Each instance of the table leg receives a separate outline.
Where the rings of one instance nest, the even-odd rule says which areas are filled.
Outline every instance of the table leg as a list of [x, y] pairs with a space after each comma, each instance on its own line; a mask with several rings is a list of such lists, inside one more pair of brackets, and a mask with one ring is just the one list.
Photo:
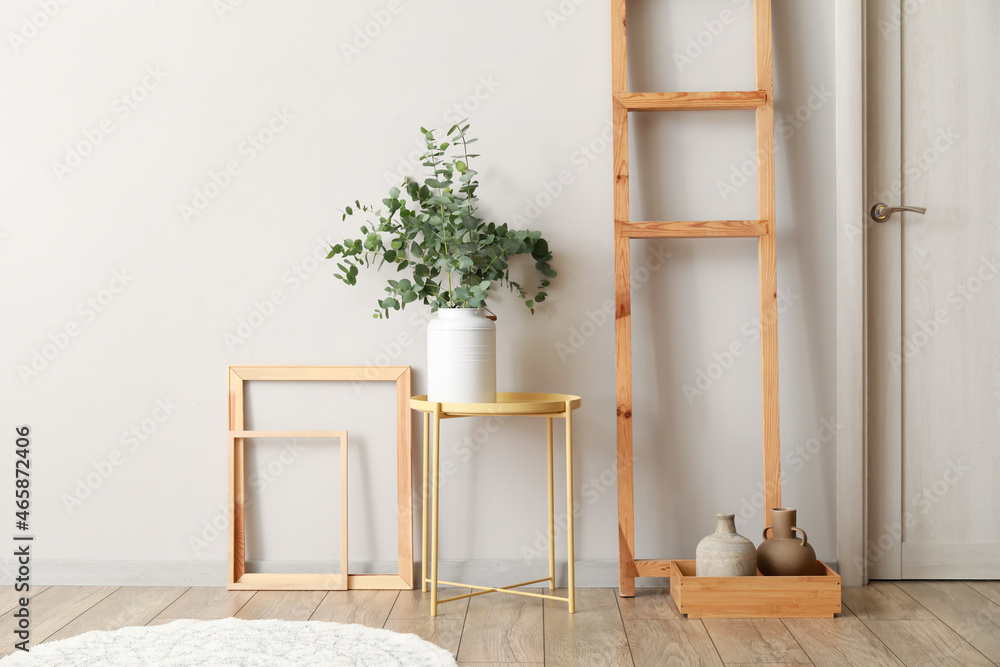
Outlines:
[[547, 454], [548, 476], [548, 519], [549, 569], [549, 590], [555, 590], [555, 544], [554, 495], [553, 441], [553, 420], [550, 416], [547, 420]]
[[421, 591], [426, 593], [427, 589], [428, 559], [428, 530], [429, 476], [429, 458], [430, 436], [429, 430], [430, 418], [429, 413], [423, 412], [423, 484], [422, 507], [422, 564]]
[[568, 553], [568, 612], [571, 614], [575, 613], [575, 579], [574, 556], [574, 511], [573, 488], [573, 461], [572, 438], [572, 409], [571, 402], [567, 401], [565, 405], [566, 439], [566, 450], [567, 498], [567, 531]]
[[439, 517], [439, 468], [440, 430], [441, 405], [437, 402], [433, 416], [433, 450], [431, 492], [432, 497], [431, 578], [431, 617], [437, 617], [438, 581], [438, 539]]

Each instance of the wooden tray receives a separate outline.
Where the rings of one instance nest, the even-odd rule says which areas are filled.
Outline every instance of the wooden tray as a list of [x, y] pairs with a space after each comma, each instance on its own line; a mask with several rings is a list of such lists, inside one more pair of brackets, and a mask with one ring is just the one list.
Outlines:
[[672, 560], [671, 564], [670, 593], [680, 612], [691, 618], [811, 618], [832, 617], [841, 611], [841, 577], [820, 561], [816, 567], [823, 567], [823, 573], [815, 576], [780, 577], [759, 575], [755, 577], [696, 577], [695, 560]]

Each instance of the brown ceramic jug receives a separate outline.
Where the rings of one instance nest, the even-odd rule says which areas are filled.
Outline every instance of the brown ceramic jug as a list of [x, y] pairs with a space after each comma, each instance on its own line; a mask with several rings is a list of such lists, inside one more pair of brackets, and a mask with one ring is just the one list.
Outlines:
[[[798, 576], [815, 574], [817, 570], [817, 560], [813, 547], [808, 544], [805, 531], [795, 526], [797, 510], [789, 508], [775, 508], [771, 510], [772, 525], [765, 528], [763, 532], [764, 541], [757, 549], [757, 567], [763, 575], [778, 576]], [[773, 530], [773, 536], [767, 539], [767, 530]], [[794, 535], [796, 531], [801, 533], [801, 540]]]

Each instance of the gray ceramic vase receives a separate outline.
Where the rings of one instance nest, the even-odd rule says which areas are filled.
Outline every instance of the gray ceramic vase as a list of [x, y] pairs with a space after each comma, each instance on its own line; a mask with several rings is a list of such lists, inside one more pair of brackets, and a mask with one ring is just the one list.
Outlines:
[[755, 576], [757, 555], [753, 543], [736, 532], [734, 514], [719, 513], [717, 519], [716, 532], [699, 541], [696, 552], [696, 576], [704, 577]]
[[[789, 508], [773, 508], [771, 512], [772, 525], [765, 528], [763, 532], [764, 539], [758, 551], [758, 566], [762, 574], [772, 576], [799, 576], [816, 574], [819, 567], [813, 547], [808, 544], [805, 531], [795, 526], [797, 510]], [[766, 537], [769, 530], [773, 530], [771, 539]], [[796, 531], [801, 534], [801, 539], [795, 535]]]

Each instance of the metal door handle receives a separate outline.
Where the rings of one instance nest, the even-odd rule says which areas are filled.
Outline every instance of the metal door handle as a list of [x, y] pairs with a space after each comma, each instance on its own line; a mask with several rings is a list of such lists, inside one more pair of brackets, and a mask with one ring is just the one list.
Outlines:
[[870, 213], [873, 220], [880, 223], [885, 221], [892, 215], [896, 213], [906, 211], [921, 214], [925, 214], [927, 209], [922, 207], [901, 206], [895, 207], [890, 207], [883, 203], [876, 203], [872, 208]]

